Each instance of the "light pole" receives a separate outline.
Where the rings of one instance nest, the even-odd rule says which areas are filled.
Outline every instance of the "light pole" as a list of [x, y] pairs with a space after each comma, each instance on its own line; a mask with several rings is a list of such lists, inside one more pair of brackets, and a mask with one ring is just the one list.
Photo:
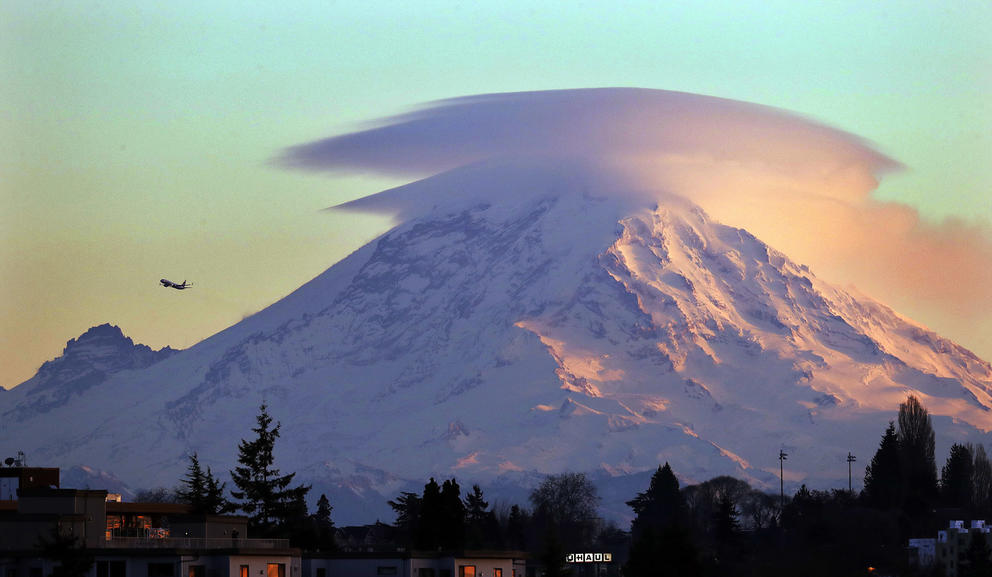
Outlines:
[[856, 457], [849, 452], [847, 456], [847, 460], [849, 467], [849, 492], [853, 493], [852, 480], [852, 475], [851, 471], [852, 463], [856, 461]]
[[781, 507], [784, 511], [784, 461], [787, 457], [787, 455], [784, 451], [780, 449], [779, 455], [780, 465], [780, 489]]

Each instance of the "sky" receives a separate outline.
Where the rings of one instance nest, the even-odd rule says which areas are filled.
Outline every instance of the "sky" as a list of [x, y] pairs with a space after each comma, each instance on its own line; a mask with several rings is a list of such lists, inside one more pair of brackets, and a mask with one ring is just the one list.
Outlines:
[[[0, 0], [0, 386], [16, 386], [87, 328], [109, 321], [139, 343], [184, 349], [276, 301], [390, 227], [388, 217], [322, 210], [407, 181], [409, 177], [372, 170], [312, 171], [289, 169], [277, 159], [293, 146], [368, 128], [371, 120], [403, 114], [435, 100], [478, 94], [600, 87], [639, 87], [701, 94], [777, 107], [855, 135], [906, 168], [883, 174], [877, 190], [863, 186], [847, 201], [858, 210], [836, 217], [857, 226], [839, 227], [822, 218], [812, 227], [802, 214], [820, 214], [834, 204], [777, 206], [778, 213], [757, 201], [746, 214], [759, 237], [808, 265], [823, 279], [859, 289], [991, 360], [992, 356], [992, 285], [988, 284], [992, 214], [992, 40], [987, 32], [992, 5], [982, 2], [620, 2], [289, 2], [65, 2]], [[195, 282], [195, 289], [179, 292], [158, 286], [159, 278]], [[726, 220], [731, 207], [714, 196], [706, 210]], [[958, 262], [975, 275], [961, 277]]]

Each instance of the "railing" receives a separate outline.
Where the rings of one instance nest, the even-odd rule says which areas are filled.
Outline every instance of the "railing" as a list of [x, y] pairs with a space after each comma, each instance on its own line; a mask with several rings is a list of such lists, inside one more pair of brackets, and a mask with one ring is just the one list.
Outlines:
[[289, 539], [237, 538], [199, 538], [187, 537], [171, 538], [129, 537], [111, 537], [103, 546], [107, 548], [132, 548], [136, 549], [175, 548], [204, 549], [250, 548], [263, 549], [272, 549], [289, 548]]

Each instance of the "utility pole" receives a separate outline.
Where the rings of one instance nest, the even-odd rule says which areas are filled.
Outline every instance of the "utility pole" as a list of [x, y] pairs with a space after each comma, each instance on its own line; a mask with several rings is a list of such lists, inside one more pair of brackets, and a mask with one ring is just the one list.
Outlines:
[[784, 451], [780, 449], [779, 455], [780, 465], [780, 488], [781, 508], [784, 512], [784, 461], [787, 457], [787, 455]]
[[852, 477], [851, 469], [852, 463], [856, 461], [856, 457], [849, 452], [847, 456], [847, 460], [849, 467], [849, 492], [853, 494]]

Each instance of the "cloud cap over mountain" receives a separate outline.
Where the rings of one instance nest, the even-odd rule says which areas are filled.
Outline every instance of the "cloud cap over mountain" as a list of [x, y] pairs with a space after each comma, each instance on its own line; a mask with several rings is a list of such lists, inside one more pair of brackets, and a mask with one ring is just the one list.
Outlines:
[[[744, 227], [797, 260], [813, 266], [822, 277], [850, 283], [974, 349], [987, 358], [992, 356], [992, 315], [986, 304], [992, 297], [992, 234], [987, 223], [954, 221], [929, 222], [904, 203], [881, 201], [873, 196], [880, 174], [902, 167], [858, 137], [779, 109], [721, 98], [670, 91], [626, 88], [605, 88], [479, 95], [439, 101], [409, 113], [381, 119], [365, 129], [287, 148], [278, 159], [280, 165], [315, 171], [368, 172], [400, 176], [419, 177], [490, 159], [507, 157], [588, 159], [609, 166], [611, 175], [621, 175], [636, 201], [656, 201], [661, 193], [674, 193], [690, 199], [720, 221]], [[406, 211], [416, 200], [379, 194], [348, 203], [347, 208], [412, 216]]]
[[615, 159], [701, 155], [729, 162], [757, 162], [791, 168], [831, 166], [836, 171], [855, 164], [876, 171], [899, 166], [856, 137], [777, 109], [738, 101], [680, 92], [626, 88], [605, 88], [478, 95], [438, 101], [410, 113], [383, 119], [370, 128], [289, 148], [279, 160], [285, 165], [312, 170], [364, 171], [415, 176], [430, 174], [494, 157], [513, 156], [579, 156]]

